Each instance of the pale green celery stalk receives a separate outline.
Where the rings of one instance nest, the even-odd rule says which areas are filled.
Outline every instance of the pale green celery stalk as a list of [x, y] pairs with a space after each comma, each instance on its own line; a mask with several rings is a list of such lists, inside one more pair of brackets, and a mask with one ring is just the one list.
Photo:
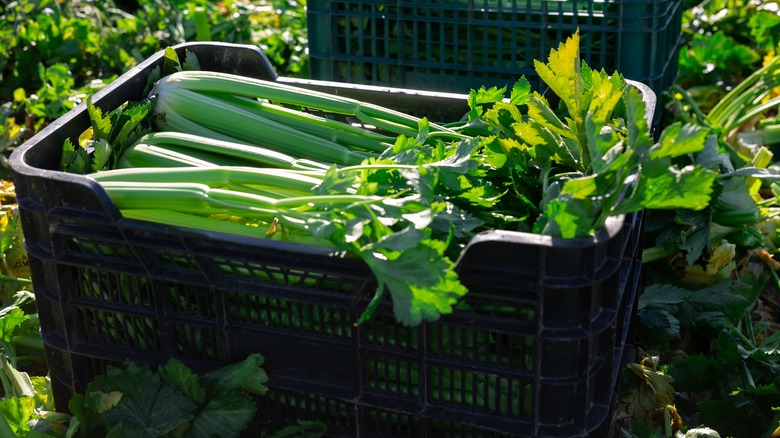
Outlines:
[[274, 232], [273, 221], [251, 224], [246, 224], [213, 217], [207, 217], [163, 209], [127, 209], [121, 210], [122, 216], [128, 219], [140, 220], [186, 228], [225, 233], [257, 238], [270, 238], [311, 245], [334, 248], [329, 242], [315, 238], [306, 232], [302, 232], [292, 223], [285, 223], [285, 227], [290, 228]]
[[770, 91], [762, 87], [763, 81], [759, 81], [755, 86], [747, 89], [744, 93], [732, 97], [727, 106], [724, 106], [722, 111], [713, 115], [711, 111], [707, 116], [711, 126], [720, 128], [725, 132], [729, 132], [724, 128], [728, 125], [733, 124], [734, 120], [741, 116], [746, 109], [754, 107], [758, 103], [760, 103], [760, 99]]
[[310, 192], [306, 193], [296, 190], [279, 187], [273, 187], [253, 186], [237, 184], [229, 184], [221, 188], [228, 190], [249, 193], [275, 199], [292, 198], [310, 195]]
[[211, 188], [204, 184], [193, 183], [127, 182], [106, 181], [100, 183], [119, 210], [138, 209], [165, 209], [187, 213], [198, 214], [226, 214], [264, 220], [272, 220], [278, 211], [273, 207], [274, 199], [264, 196], [215, 188]]
[[271, 101], [294, 105], [307, 108], [314, 108], [338, 114], [353, 115], [360, 102], [355, 100], [291, 86], [277, 82], [267, 81], [226, 73], [199, 71], [180, 71], [162, 78], [156, 85], [152, 95], [172, 85], [185, 88], [192, 91], [199, 91], [220, 92], [270, 100]]
[[[256, 165], [292, 169], [317, 169], [326, 170], [329, 166], [315, 161], [297, 158], [272, 150], [258, 146], [210, 138], [188, 133], [166, 131], [146, 134], [140, 138], [136, 144], [154, 145], [187, 153], [191, 152], [193, 156], [198, 157], [200, 153], [205, 153], [204, 157], [217, 157], [225, 160], [218, 165]], [[214, 161], [207, 158], [202, 158], [207, 161]]]
[[167, 131], [187, 133], [197, 135], [208, 138], [236, 143], [251, 144], [250, 142], [243, 141], [231, 136], [212, 130], [193, 122], [174, 111], [164, 111], [157, 114], [152, 119], [158, 131]]
[[163, 124], [174, 112], [208, 129], [232, 136], [241, 141], [262, 146], [299, 158], [304, 158], [331, 164], [350, 165], [357, 164], [373, 155], [365, 152], [353, 150], [334, 142], [310, 134], [304, 133], [283, 124], [275, 122], [245, 108], [195, 92], [180, 88], [159, 88], [153, 111], [158, 117], [158, 125], [162, 123], [166, 131], [173, 128]]
[[284, 209], [285, 212], [298, 208], [303, 211], [319, 207], [323, 207], [332, 208], [337, 205], [351, 205], [363, 203], [369, 204], [381, 201], [383, 198], [379, 196], [344, 194], [335, 194], [331, 195], [314, 195], [289, 198], [281, 198], [276, 200], [273, 204], [276, 208]]
[[678, 252], [678, 249], [674, 248], [668, 248], [660, 246], [654, 246], [656, 247], [644, 248], [642, 254], [642, 263], [649, 263], [657, 260], [661, 260], [670, 257]]
[[776, 123], [774, 124], [766, 125], [761, 128], [761, 131], [763, 139], [763, 144], [768, 146], [773, 145], [780, 144], [780, 123]]
[[4, 355], [0, 357], [0, 362], [2, 362], [2, 370], [4, 375], [7, 376], [14, 391], [9, 395], [20, 396], [34, 397], [36, 393], [28, 375], [17, 370], [16, 358], [12, 357], [8, 358]]
[[[770, 124], [761, 125], [754, 131], [743, 131], [738, 133], [738, 137], [741, 143], [753, 146], [755, 145], [772, 146], [780, 144], [780, 122], [774, 121]], [[761, 167], [766, 167], [770, 164], [767, 164]]]
[[378, 202], [384, 198], [377, 196], [366, 196], [347, 194], [325, 195], [310, 195], [278, 198], [226, 189], [212, 188], [205, 184], [188, 182], [147, 182], [103, 181], [101, 185], [106, 191], [119, 210], [136, 209], [167, 209], [186, 213], [201, 214], [224, 214], [255, 219], [270, 220], [281, 215], [302, 219], [306, 218], [306, 211], [324, 207], [330, 209], [336, 208], [340, 205], [352, 205]]
[[[278, 104], [293, 105], [303, 108], [314, 109], [326, 112], [360, 117], [362, 113], [386, 123], [386, 127], [399, 127], [401, 131], [391, 131], [394, 135], [406, 134], [411, 130], [416, 134], [420, 119], [402, 112], [352, 99], [280, 83], [224, 73], [201, 71], [182, 71], [167, 76], [159, 80], [151, 94], [163, 92], [166, 88], [179, 87], [194, 91], [211, 92], [220, 92], [267, 100]], [[438, 131], [449, 133], [460, 139], [461, 135], [433, 122], [430, 126], [431, 132]]]
[[[408, 137], [416, 137], [418, 134], [419, 123], [420, 119], [406, 114], [402, 112], [393, 110], [369, 103], [362, 103], [355, 116], [365, 123], [372, 124], [380, 129], [400, 135], [404, 135]], [[429, 128], [428, 138], [438, 138], [446, 140], [459, 140], [468, 139], [472, 137], [436, 123], [429, 122]]]
[[[318, 209], [338, 209], [342, 206], [351, 206], [374, 203], [384, 198], [376, 196], [362, 196], [349, 194], [337, 195], [310, 195], [273, 197], [229, 189], [212, 188], [205, 184], [177, 182], [160, 182], [151, 177], [152, 182], [99, 181], [124, 217], [192, 228], [260, 237], [280, 237], [284, 240], [323, 245], [311, 236], [299, 235], [292, 232], [308, 233], [307, 219], [322, 214]], [[191, 176], [186, 171], [213, 170], [200, 168], [175, 168], [171, 171], [183, 171], [173, 177]], [[105, 174], [112, 172], [127, 177], [128, 172], [121, 170], [101, 172]], [[251, 221], [248, 225], [237, 223], [231, 220]], [[221, 184], [216, 176], [212, 184]], [[266, 228], [264, 232], [258, 232], [259, 227]], [[157, 179], [161, 179], [164, 175], [160, 172]], [[149, 169], [133, 169], [137, 171], [144, 171]], [[264, 224], [254, 224], [259, 220]]]
[[176, 168], [149, 168], [119, 169], [104, 171], [89, 175], [101, 184], [110, 182], [139, 183], [158, 183], [195, 182], [206, 185], [211, 188], [227, 188], [245, 191], [249, 189], [255, 189], [284, 191], [287, 195], [304, 196], [310, 195], [313, 189], [322, 182], [325, 172], [303, 171], [297, 171], [281, 169], [246, 167], [180, 167]]
[[[229, 135], [209, 129], [184, 117], [178, 113], [161, 105], [159, 109], [160, 112], [153, 119], [156, 129], [161, 132], [169, 132], [186, 133], [215, 140], [236, 144], [259, 147], [251, 142], [239, 139]], [[296, 162], [294, 168], [319, 168], [321, 163], [301, 158]]]
[[224, 94], [209, 94], [210, 96], [242, 105], [251, 110], [256, 111], [273, 121], [287, 125], [316, 136], [334, 141], [345, 146], [362, 149], [372, 152], [381, 153], [393, 146], [396, 137], [391, 137], [357, 126], [302, 111], [288, 108], [265, 101]]
[[43, 351], [44, 347], [43, 340], [37, 335], [17, 335], [12, 337], [11, 341], [16, 345], [21, 346], [32, 349], [37, 350]]
[[363, 108], [357, 110], [356, 116], [362, 121], [373, 125], [380, 129], [409, 137], [415, 137], [417, 134], [417, 129], [408, 127], [403, 124], [385, 120], [371, 114], [371, 110], [367, 111]]
[[[185, 118], [174, 111], [168, 111], [164, 120], [157, 118], [155, 120], [156, 127], [161, 130], [169, 129], [174, 132], [187, 133], [203, 137], [226, 142], [251, 146], [251, 142], [242, 141], [234, 137], [217, 132], [206, 128]], [[294, 164], [293, 168], [299, 169], [315, 168], [319, 168], [320, 164], [316, 161], [304, 159], [299, 159]]]
[[240, 161], [233, 159], [202, 153], [184, 148], [180, 148], [173, 146], [165, 146], [137, 143], [128, 147], [122, 154], [116, 164], [117, 169], [148, 167], [201, 167], [224, 166], [235, 166], [243, 164]]
[[19, 291], [25, 286], [32, 284], [32, 280], [24, 278], [20, 278], [6, 275], [0, 275], [0, 283], [13, 283], [19, 286]]

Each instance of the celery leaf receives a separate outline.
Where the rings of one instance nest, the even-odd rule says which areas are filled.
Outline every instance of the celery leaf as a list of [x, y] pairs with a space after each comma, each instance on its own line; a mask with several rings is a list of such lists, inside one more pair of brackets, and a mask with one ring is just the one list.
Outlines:
[[92, 97], [91, 96], [86, 99], [87, 110], [92, 125], [93, 137], [96, 140], [103, 139], [110, 140], [110, 135], [112, 127], [111, 117], [108, 115], [104, 116], [100, 108], [94, 105], [92, 101]]
[[454, 270], [454, 263], [443, 255], [443, 245], [429, 239], [421, 240], [419, 231], [409, 228], [361, 250], [360, 254], [375, 274], [379, 288], [387, 288], [392, 298], [394, 313], [398, 321], [405, 325], [412, 326], [424, 321], [435, 321], [443, 314], [451, 313], [457, 300], [467, 292], [466, 288], [459, 282], [457, 274]]
[[85, 148], [81, 147], [77, 147], [74, 151], [73, 155], [70, 156], [70, 160], [67, 166], [66, 171], [73, 173], [81, 174], [85, 174], [91, 172], [91, 160], [89, 154]]
[[575, 32], [570, 38], [560, 44], [557, 50], [551, 50], [547, 64], [534, 59], [535, 71], [548, 87], [558, 96], [568, 109], [569, 114], [575, 117], [580, 117], [580, 103], [584, 87], [580, 72], [579, 32]]
[[36, 409], [34, 397], [13, 397], [0, 399], [0, 413], [2, 413], [2, 418], [0, 418], [0, 431], [5, 436], [33, 436], [31, 432], [30, 422], [34, 421], [35, 407]]
[[172, 47], [169, 46], [164, 49], [164, 53], [162, 71], [162, 76], [167, 76], [174, 73], [182, 70], [181, 64], [180, 64], [177, 53]]
[[524, 75], [516, 82], [511, 91], [510, 98], [510, 103], [514, 105], [521, 105], [525, 104], [532, 94], [531, 91], [531, 85]]
[[186, 430], [186, 436], [192, 438], [208, 438], [217, 436], [224, 437], [237, 437], [246, 426], [255, 416], [257, 409], [255, 402], [246, 394], [223, 393], [210, 399], [203, 409], [199, 411]]
[[701, 152], [705, 146], [705, 141], [709, 134], [707, 129], [691, 124], [683, 125], [679, 123], [675, 123], [664, 129], [658, 143], [650, 149], [650, 157], [653, 158], [675, 157], [691, 153]]
[[479, 120], [483, 115], [484, 111], [483, 106], [490, 105], [494, 103], [499, 102], [503, 99], [506, 88], [500, 88], [494, 87], [488, 88], [482, 87], [479, 89], [471, 90], [468, 96], [468, 104], [470, 109], [467, 115], [470, 122]]
[[112, 155], [112, 147], [108, 140], [103, 139], [91, 142], [92, 154], [92, 158], [91, 171], [96, 172], [108, 169], [109, 162]]
[[473, 89], [470, 95], [470, 100], [475, 106], [479, 105], [483, 105], [489, 103], [494, 103], [503, 100], [506, 88], [491, 87], [487, 88], [483, 87], [475, 91]]
[[758, 208], [755, 199], [750, 195], [746, 181], [746, 177], [741, 177], [735, 176], [735, 177], [719, 179], [719, 181], [722, 186], [722, 190], [716, 201], [716, 206], [723, 211], [753, 211], [758, 213]]
[[184, 394], [197, 403], [203, 403], [207, 396], [206, 391], [198, 381], [198, 377], [187, 367], [181, 362], [172, 358], [169, 362], [160, 366], [158, 371], [163, 382]]
[[25, 314], [21, 308], [15, 307], [0, 317], [0, 339], [5, 346], [11, 346], [13, 337], [26, 321], [30, 319], [30, 316]]
[[193, 52], [189, 50], [185, 50], [185, 60], [182, 64], [182, 70], [191, 71], [197, 71], [202, 70], [197, 55]]
[[513, 124], [517, 122], [521, 122], [525, 119], [517, 106], [504, 102], [496, 102], [483, 116], [483, 120], [490, 125], [500, 130], [510, 131]]
[[546, 221], [540, 233], [557, 237], [572, 238], [588, 235], [593, 231], [593, 218], [597, 216], [599, 209], [598, 203], [590, 199], [578, 199], [566, 194], [557, 197], [547, 204], [545, 211]]
[[716, 176], [712, 171], [691, 166], [687, 166], [680, 170], [669, 166], [666, 172], [648, 177], [641, 175], [639, 186], [642, 192], [642, 207], [650, 209], [685, 208], [696, 210], [705, 208], [709, 205], [712, 189]]
[[146, 130], [136, 130], [146, 119], [151, 111], [152, 105], [151, 100], [145, 100], [138, 103], [128, 103], [123, 107], [119, 107], [117, 113], [112, 112], [111, 117], [115, 120], [111, 134], [110, 142], [121, 148], [137, 140], [141, 133], [145, 133]]

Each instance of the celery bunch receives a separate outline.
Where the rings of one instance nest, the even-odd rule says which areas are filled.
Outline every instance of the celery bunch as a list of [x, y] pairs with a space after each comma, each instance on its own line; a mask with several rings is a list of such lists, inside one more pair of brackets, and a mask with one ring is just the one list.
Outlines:
[[[334, 253], [358, 255], [370, 268], [378, 281], [377, 292], [359, 320], [366, 321], [389, 292], [397, 320], [409, 326], [436, 319], [449, 312], [467, 291], [457, 276], [454, 261], [476, 232], [497, 229], [534, 232], [563, 237], [583, 237], [602, 227], [607, 217], [647, 208], [697, 208], [707, 205], [714, 175], [698, 167], [676, 169], [671, 158], [703, 149], [706, 131], [686, 126], [673, 129], [656, 144], [651, 141], [640, 94], [626, 85], [622, 77], [591, 70], [579, 61], [579, 40], [577, 34], [552, 53], [548, 63], [537, 62], [537, 70], [563, 103], [555, 108], [522, 77], [505, 100], [505, 89], [473, 90], [468, 99], [471, 109], [466, 120], [441, 125], [373, 104], [275, 83], [215, 72], [179, 71], [162, 77], [154, 86], [148, 99], [155, 133], [135, 132], [136, 143], [115, 148], [114, 166], [92, 166], [92, 175], [105, 189], [125, 217], [190, 228], [324, 245]], [[106, 128], [116, 117], [92, 111], [99, 121], [92, 124]]]

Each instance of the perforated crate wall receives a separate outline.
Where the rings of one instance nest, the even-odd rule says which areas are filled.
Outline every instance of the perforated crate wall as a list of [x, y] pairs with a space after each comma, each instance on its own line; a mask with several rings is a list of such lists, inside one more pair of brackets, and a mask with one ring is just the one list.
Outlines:
[[581, 34], [581, 57], [592, 67], [605, 69], [610, 73], [616, 70], [628, 78], [647, 84], [658, 94], [674, 83], [677, 73], [682, 7], [682, 0], [430, 0], [408, 1], [373, 0], [348, 1], [324, 0], [309, 3], [307, 11], [311, 72], [314, 79], [463, 93], [481, 86], [510, 86], [524, 74], [536, 89], [543, 87], [534, 69], [533, 60], [545, 61], [550, 51], [579, 29]]

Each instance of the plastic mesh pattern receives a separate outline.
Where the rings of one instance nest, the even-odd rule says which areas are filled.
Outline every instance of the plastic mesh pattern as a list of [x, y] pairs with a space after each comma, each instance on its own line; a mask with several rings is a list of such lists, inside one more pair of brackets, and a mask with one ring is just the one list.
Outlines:
[[318, 79], [464, 93], [480, 86], [511, 86], [523, 74], [537, 87], [541, 86], [533, 64], [534, 60], [545, 60], [550, 51], [579, 28], [581, 35], [581, 56], [589, 65], [612, 72], [618, 70], [627, 77], [647, 84], [658, 93], [673, 83], [677, 73], [677, 51], [679, 46], [682, 6], [681, 0], [562, 0], [443, 0], [404, 1], [374, 0], [348, 1], [327, 0], [314, 2], [308, 7], [312, 77]]

